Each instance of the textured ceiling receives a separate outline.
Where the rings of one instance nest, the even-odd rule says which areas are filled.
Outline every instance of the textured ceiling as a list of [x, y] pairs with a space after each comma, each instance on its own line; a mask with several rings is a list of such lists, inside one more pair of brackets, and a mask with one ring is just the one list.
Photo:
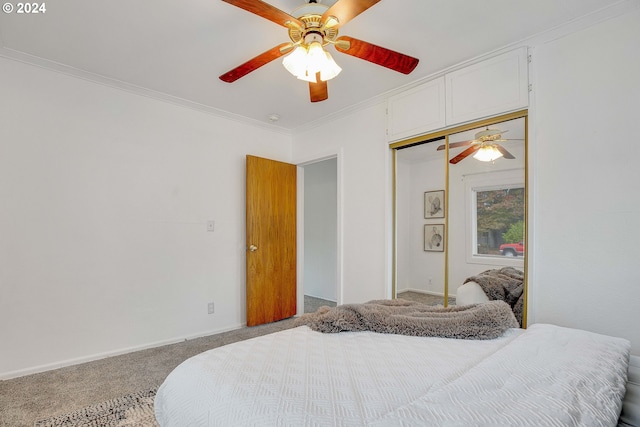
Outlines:
[[[218, 76], [276, 45], [289, 41], [286, 28], [218, 0], [190, 0], [178, 1], [156, 0], [58, 0], [46, 4], [46, 13], [36, 14], [0, 13], [0, 54], [88, 78], [217, 111], [267, 123], [271, 114], [279, 114], [278, 128], [296, 129], [333, 113], [366, 101], [462, 62], [506, 46], [621, 2], [617, 0], [387, 0], [381, 1], [342, 27], [339, 35], [347, 35], [419, 58], [420, 62], [412, 74], [404, 75], [336, 51], [333, 47], [327, 48], [344, 71], [329, 83], [329, 100], [310, 104], [307, 83], [294, 79], [276, 60], [231, 84], [220, 81]], [[270, 0], [270, 4], [289, 13], [303, 3], [296, 0]], [[335, 0], [324, 0], [329, 6]]]

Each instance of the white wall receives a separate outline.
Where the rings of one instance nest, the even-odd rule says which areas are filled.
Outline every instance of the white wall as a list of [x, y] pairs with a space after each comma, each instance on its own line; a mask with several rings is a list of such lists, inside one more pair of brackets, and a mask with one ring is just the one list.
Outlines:
[[378, 103], [349, 114], [345, 113], [333, 121], [294, 134], [293, 162], [298, 163], [308, 159], [325, 157], [327, 152], [340, 153], [338, 174], [340, 178], [338, 192], [340, 199], [338, 203], [341, 208], [342, 252], [342, 295], [337, 296], [340, 303], [356, 303], [390, 296], [390, 291], [387, 287], [389, 271], [389, 230], [387, 221], [390, 204], [385, 190], [389, 181], [389, 152], [385, 137], [385, 103]]
[[[398, 210], [397, 238], [398, 254], [397, 291], [410, 290], [440, 295], [444, 295], [444, 252], [430, 252], [424, 251], [424, 224], [444, 224], [444, 219], [424, 219], [424, 192], [443, 190], [445, 186], [444, 153], [441, 159], [432, 159], [424, 162], [402, 163], [398, 162], [397, 177], [397, 200]], [[411, 147], [401, 151], [418, 149], [421, 147]], [[431, 144], [440, 144], [439, 141]]]
[[[34, 67], [0, 58], [0, 265], [0, 378], [12, 376], [148, 345], [239, 327], [245, 322], [244, 267], [244, 156], [250, 154], [290, 161], [291, 137]], [[215, 232], [206, 232], [206, 220], [215, 220]], [[209, 301], [215, 302], [215, 315], [206, 314]]]
[[532, 127], [535, 138], [533, 166], [535, 170], [533, 217], [534, 250], [531, 313], [535, 322], [549, 322], [627, 338], [632, 341], [632, 352], [640, 355], [640, 286], [636, 269], [640, 254], [640, 128], [637, 121], [640, 108], [640, 11], [632, 12], [538, 47], [534, 51], [534, 111]]
[[337, 301], [337, 158], [332, 158], [304, 166], [304, 294], [332, 301]]

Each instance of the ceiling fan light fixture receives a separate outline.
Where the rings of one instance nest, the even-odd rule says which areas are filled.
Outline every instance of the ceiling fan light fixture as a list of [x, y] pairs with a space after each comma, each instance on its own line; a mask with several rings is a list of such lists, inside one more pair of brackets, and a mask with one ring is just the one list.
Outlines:
[[317, 83], [317, 80], [316, 75], [310, 74], [309, 75], [305, 74], [304, 75], [296, 76], [298, 79], [309, 82], [313, 83]]
[[317, 73], [320, 73], [320, 80], [326, 81], [336, 77], [342, 70], [333, 59], [329, 53], [325, 50], [320, 42], [313, 40], [308, 46], [302, 45], [297, 46], [294, 50], [283, 59], [283, 65], [289, 72], [299, 79], [311, 82], [317, 82], [316, 77]]
[[493, 161], [504, 156], [494, 145], [484, 145], [474, 154], [474, 158], [480, 161], [486, 162]]
[[305, 47], [301, 46], [297, 46], [291, 53], [284, 57], [283, 62], [283, 66], [293, 75], [297, 77], [301, 76], [306, 74], [306, 63], [307, 51]]
[[[258, 55], [218, 77], [226, 83], [232, 83], [276, 59], [288, 55], [283, 61], [285, 68], [296, 77], [309, 82], [310, 102], [319, 102], [328, 99], [327, 81], [337, 76], [342, 70], [323, 48], [332, 43], [338, 51], [403, 74], [410, 74], [418, 64], [418, 59], [389, 49], [347, 36], [338, 37], [338, 30], [348, 22], [381, 0], [309, 0], [289, 14], [268, 3], [268, 0], [223, 0], [225, 2], [287, 28], [290, 42], [281, 44]], [[309, 65], [309, 60], [316, 61], [316, 65]], [[321, 51], [322, 55], [314, 53], [315, 49]]]
[[325, 54], [325, 51], [322, 46], [319, 42], [314, 41], [310, 44], [308, 48], [307, 61], [307, 70], [308, 74], [321, 72], [325, 66], [326, 61], [327, 63], [327, 58]]
[[342, 70], [335, 61], [332, 57], [329, 52], [325, 51], [326, 60], [323, 65], [323, 67], [320, 71], [320, 78], [323, 82], [331, 79], [337, 76]]

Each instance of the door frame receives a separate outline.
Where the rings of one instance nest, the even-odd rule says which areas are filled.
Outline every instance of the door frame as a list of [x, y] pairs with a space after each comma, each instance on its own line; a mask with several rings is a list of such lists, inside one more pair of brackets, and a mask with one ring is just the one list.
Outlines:
[[343, 264], [343, 169], [343, 151], [341, 147], [340, 149], [325, 152], [308, 157], [298, 159], [292, 163], [297, 164], [297, 276], [297, 316], [304, 314], [304, 211], [304, 166], [326, 160], [336, 158], [337, 175], [336, 177], [337, 185], [337, 203], [336, 216], [337, 214], [336, 265], [337, 274], [336, 281], [336, 287], [337, 305], [343, 304], [343, 281], [344, 277]]

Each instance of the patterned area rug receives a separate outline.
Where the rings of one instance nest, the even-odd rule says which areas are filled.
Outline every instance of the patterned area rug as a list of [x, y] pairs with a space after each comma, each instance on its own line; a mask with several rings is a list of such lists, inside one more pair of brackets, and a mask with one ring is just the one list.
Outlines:
[[130, 394], [98, 404], [92, 405], [74, 412], [37, 421], [33, 427], [157, 427], [154, 411], [154, 398], [156, 394], [157, 388]]

